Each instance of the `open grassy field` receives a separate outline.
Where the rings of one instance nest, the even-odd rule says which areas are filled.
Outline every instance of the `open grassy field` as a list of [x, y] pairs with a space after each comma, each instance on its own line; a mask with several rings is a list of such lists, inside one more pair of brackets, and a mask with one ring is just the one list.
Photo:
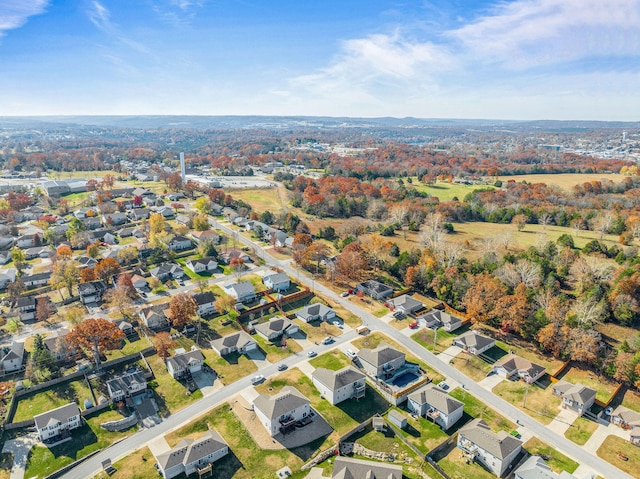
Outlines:
[[351, 364], [351, 360], [343, 353], [337, 349], [329, 351], [310, 360], [309, 363], [315, 368], [323, 368], [334, 371], [341, 369]]
[[93, 398], [86, 382], [82, 379], [66, 383], [59, 384], [49, 389], [30, 394], [19, 398], [15, 415], [13, 421], [18, 422], [30, 419], [37, 415], [72, 402], [82, 405], [84, 400], [88, 398], [93, 402]]
[[[96, 477], [100, 479], [107, 479], [110, 477], [113, 479], [145, 479], [153, 477], [159, 477], [157, 470], [153, 467], [154, 462], [152, 453], [147, 446], [114, 463], [113, 466], [117, 471], [109, 476], [106, 472], [102, 472]], [[141, 459], [144, 456], [146, 460]]]
[[454, 332], [446, 332], [443, 328], [439, 328], [436, 333], [436, 346], [434, 351], [434, 333], [432, 329], [428, 328], [422, 328], [417, 332], [411, 336], [412, 339], [420, 344], [428, 350], [434, 352], [438, 353], [443, 351], [452, 345], [453, 339], [468, 330], [468, 326], [459, 329]]
[[573, 423], [565, 433], [565, 437], [579, 445], [584, 445], [595, 431], [599, 427], [597, 423], [584, 417], [580, 416]]
[[47, 177], [51, 179], [67, 179], [71, 178], [88, 179], [94, 178], [96, 179], [101, 178], [108, 174], [112, 174], [115, 178], [121, 174], [111, 170], [91, 170], [89, 171], [65, 171], [61, 172], [55, 171], [51, 171], [47, 172]]
[[580, 383], [593, 389], [596, 390], [596, 399], [605, 402], [607, 402], [617, 387], [619, 385], [609, 378], [587, 369], [583, 369], [572, 364], [572, 366], [566, 369], [559, 379], [561, 379], [574, 384]]
[[515, 424], [496, 412], [487, 405], [483, 403], [464, 390], [456, 387], [450, 394], [453, 397], [463, 402], [465, 415], [471, 416], [473, 418], [480, 418], [484, 420], [494, 432], [501, 430], [509, 432], [516, 428]]
[[253, 210], [259, 214], [266, 211], [269, 211], [274, 214], [280, 213], [283, 209], [283, 204], [277, 188], [258, 188], [254, 189], [239, 189], [229, 190], [228, 193], [236, 200], [241, 200], [252, 206]]
[[536, 174], [524, 175], [500, 176], [498, 179], [504, 182], [512, 180], [519, 182], [525, 181], [532, 184], [539, 183], [543, 183], [549, 185], [553, 185], [565, 191], [570, 190], [576, 185], [591, 181], [598, 181], [605, 180], [612, 181], [617, 183], [622, 181], [628, 175], [616, 174], [603, 174], [599, 173], [593, 174], [568, 173], [564, 174]]
[[[609, 435], [603, 442], [597, 451], [598, 456], [627, 473], [636, 478], [640, 478], [640, 448], [617, 436]], [[617, 453], [623, 453], [628, 459], [627, 461], [620, 458]]]
[[466, 185], [441, 181], [436, 182], [434, 185], [426, 185], [422, 184], [415, 179], [413, 179], [412, 185], [406, 184], [407, 188], [414, 188], [418, 191], [427, 193], [435, 197], [439, 198], [440, 202], [449, 201], [456, 198], [463, 202], [466, 195], [478, 189], [494, 189], [493, 187], [486, 185]]
[[[553, 395], [549, 379], [545, 381], [546, 375], [539, 383], [545, 384], [547, 388], [543, 388], [535, 384], [529, 386], [527, 393], [526, 388], [526, 384], [522, 381], [514, 381], [504, 380], [492, 389], [494, 393], [525, 412], [543, 424], [549, 424], [558, 413], [558, 408], [561, 402], [560, 398]], [[524, 400], [526, 392], [526, 407]]]
[[273, 363], [277, 362], [295, 353], [302, 351], [302, 346], [293, 339], [287, 339], [286, 346], [284, 347], [269, 342], [258, 334], [252, 336], [258, 344], [258, 347], [266, 353], [267, 360]]
[[549, 458], [546, 462], [552, 470], [559, 474], [562, 470], [572, 473], [576, 470], [579, 464], [561, 453], [556, 449], [550, 446], [536, 438], [532, 438], [523, 445], [524, 449], [533, 455], [541, 455]]
[[338, 336], [342, 334], [342, 330], [332, 324], [328, 323], [325, 321], [315, 321], [308, 323], [299, 319], [295, 319], [293, 322], [299, 326], [301, 332], [305, 335], [307, 340], [318, 343], [324, 338], [328, 336]]

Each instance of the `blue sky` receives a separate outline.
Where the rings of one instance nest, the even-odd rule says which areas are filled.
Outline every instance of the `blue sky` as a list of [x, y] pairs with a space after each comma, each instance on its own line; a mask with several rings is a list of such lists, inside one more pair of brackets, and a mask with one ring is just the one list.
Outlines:
[[0, 115], [133, 114], [394, 116], [398, 117], [455, 118], [640, 120], [640, 0], [517, 0], [511, 1], [409, 0], [0, 0]]

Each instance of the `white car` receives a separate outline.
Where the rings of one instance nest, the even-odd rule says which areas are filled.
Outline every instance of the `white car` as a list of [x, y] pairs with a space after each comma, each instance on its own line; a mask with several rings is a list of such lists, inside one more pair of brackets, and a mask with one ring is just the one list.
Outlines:
[[333, 343], [334, 341], [334, 339], [333, 338], [329, 336], [330, 337], [326, 337], [322, 340], [322, 344], [324, 345], [327, 345]]
[[310, 351], [306, 354], [311, 358], [317, 356], [317, 352], [315, 351]]
[[256, 385], [264, 381], [265, 379], [264, 375], [256, 375], [258, 376], [254, 376], [251, 380], [252, 384]]
[[356, 357], [356, 353], [352, 350], [347, 348], [346, 353], [350, 358], [354, 358]]
[[342, 323], [341, 323], [338, 321], [333, 321], [333, 323], [332, 324], [337, 327], [341, 329], [343, 328]]
[[340, 296], [342, 297], [346, 297], [350, 295], [349, 294], [348, 292], [342, 292]]

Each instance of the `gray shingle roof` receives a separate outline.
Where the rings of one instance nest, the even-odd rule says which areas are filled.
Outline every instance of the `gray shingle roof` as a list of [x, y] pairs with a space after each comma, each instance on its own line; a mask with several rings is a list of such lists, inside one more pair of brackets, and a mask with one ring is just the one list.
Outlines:
[[35, 424], [37, 429], [41, 429], [52, 421], [59, 422], [67, 422], [69, 418], [80, 414], [79, 406], [75, 403], [70, 403], [35, 416], [34, 417]]
[[323, 368], [316, 368], [312, 374], [312, 377], [322, 383], [332, 391], [335, 391], [343, 387], [354, 383], [365, 378], [365, 375], [356, 370], [350, 366], [348, 366], [337, 371], [333, 371]]
[[393, 348], [386, 343], [381, 343], [377, 348], [373, 349], [362, 348], [358, 353], [358, 357], [377, 367], [381, 366], [394, 360], [400, 357], [405, 357], [405, 354]]
[[199, 361], [203, 361], [204, 357], [202, 353], [199, 349], [180, 354], [167, 358], [167, 364], [171, 364], [174, 370], [188, 368], [190, 363], [194, 360]]
[[455, 338], [455, 341], [459, 342], [463, 344], [468, 348], [472, 348], [481, 349], [489, 345], [495, 343], [495, 339], [485, 336], [481, 335], [474, 331], [468, 331]]
[[478, 446], [497, 458], [502, 459], [506, 458], [515, 450], [522, 446], [522, 442], [504, 431], [500, 431], [495, 434], [482, 419], [476, 418], [464, 427], [460, 429], [459, 433]]
[[332, 475], [332, 479], [402, 479], [402, 466], [389, 464], [346, 457], [335, 457], [334, 466]]
[[225, 349], [235, 347], [241, 349], [245, 347], [247, 343], [253, 342], [251, 336], [243, 331], [239, 331], [229, 335], [219, 338], [210, 342], [213, 348], [219, 351]]
[[281, 333], [285, 331], [289, 328], [294, 324], [291, 320], [283, 317], [277, 317], [265, 323], [261, 323], [255, 326], [255, 329], [266, 336], [269, 336], [273, 333]]
[[437, 387], [431, 383], [415, 391], [408, 396], [409, 399], [414, 401], [419, 404], [428, 404], [440, 411], [448, 415], [459, 409], [463, 404], [462, 402], [452, 397], [445, 391]]
[[258, 409], [267, 417], [271, 419], [275, 419], [288, 414], [292, 411], [309, 403], [309, 400], [295, 388], [291, 386], [286, 386], [277, 394], [273, 396], [265, 395], [260, 395], [253, 400], [254, 408]]
[[596, 395], [596, 391], [579, 383], [574, 384], [561, 380], [553, 385], [553, 389], [561, 393], [562, 397], [571, 399], [572, 401], [584, 404]]

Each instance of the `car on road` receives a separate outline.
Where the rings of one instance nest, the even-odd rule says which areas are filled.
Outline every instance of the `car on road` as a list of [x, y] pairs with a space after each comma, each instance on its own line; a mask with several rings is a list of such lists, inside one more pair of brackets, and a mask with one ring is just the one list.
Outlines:
[[349, 293], [345, 291], [346, 292], [342, 292], [340, 296], [342, 297], [346, 297], [349, 296]]
[[311, 358], [317, 356], [317, 352], [312, 350], [307, 353], [307, 356]]
[[279, 364], [277, 368], [279, 372], [280, 371], [283, 371], [287, 369], [289, 367], [286, 364], [282, 363], [280, 364]]
[[251, 380], [252, 384], [257, 385], [255, 384], [259, 384], [265, 380], [265, 376], [263, 375], [256, 375], [258, 376], [254, 376]]
[[356, 357], [356, 353], [352, 350], [347, 348], [346, 353], [350, 358], [354, 358]]
[[146, 292], [140, 292], [140, 296], [144, 298], [148, 297], [147, 296]]
[[184, 286], [185, 284], [183, 280], [179, 279], [177, 281], [180, 286]]
[[444, 381], [442, 381], [437, 385], [439, 389], [447, 390], [449, 389], [449, 385]]
[[324, 338], [323, 337], [322, 343], [323, 345], [327, 345], [333, 343], [334, 341], [335, 340], [331, 337], [329, 336]]

